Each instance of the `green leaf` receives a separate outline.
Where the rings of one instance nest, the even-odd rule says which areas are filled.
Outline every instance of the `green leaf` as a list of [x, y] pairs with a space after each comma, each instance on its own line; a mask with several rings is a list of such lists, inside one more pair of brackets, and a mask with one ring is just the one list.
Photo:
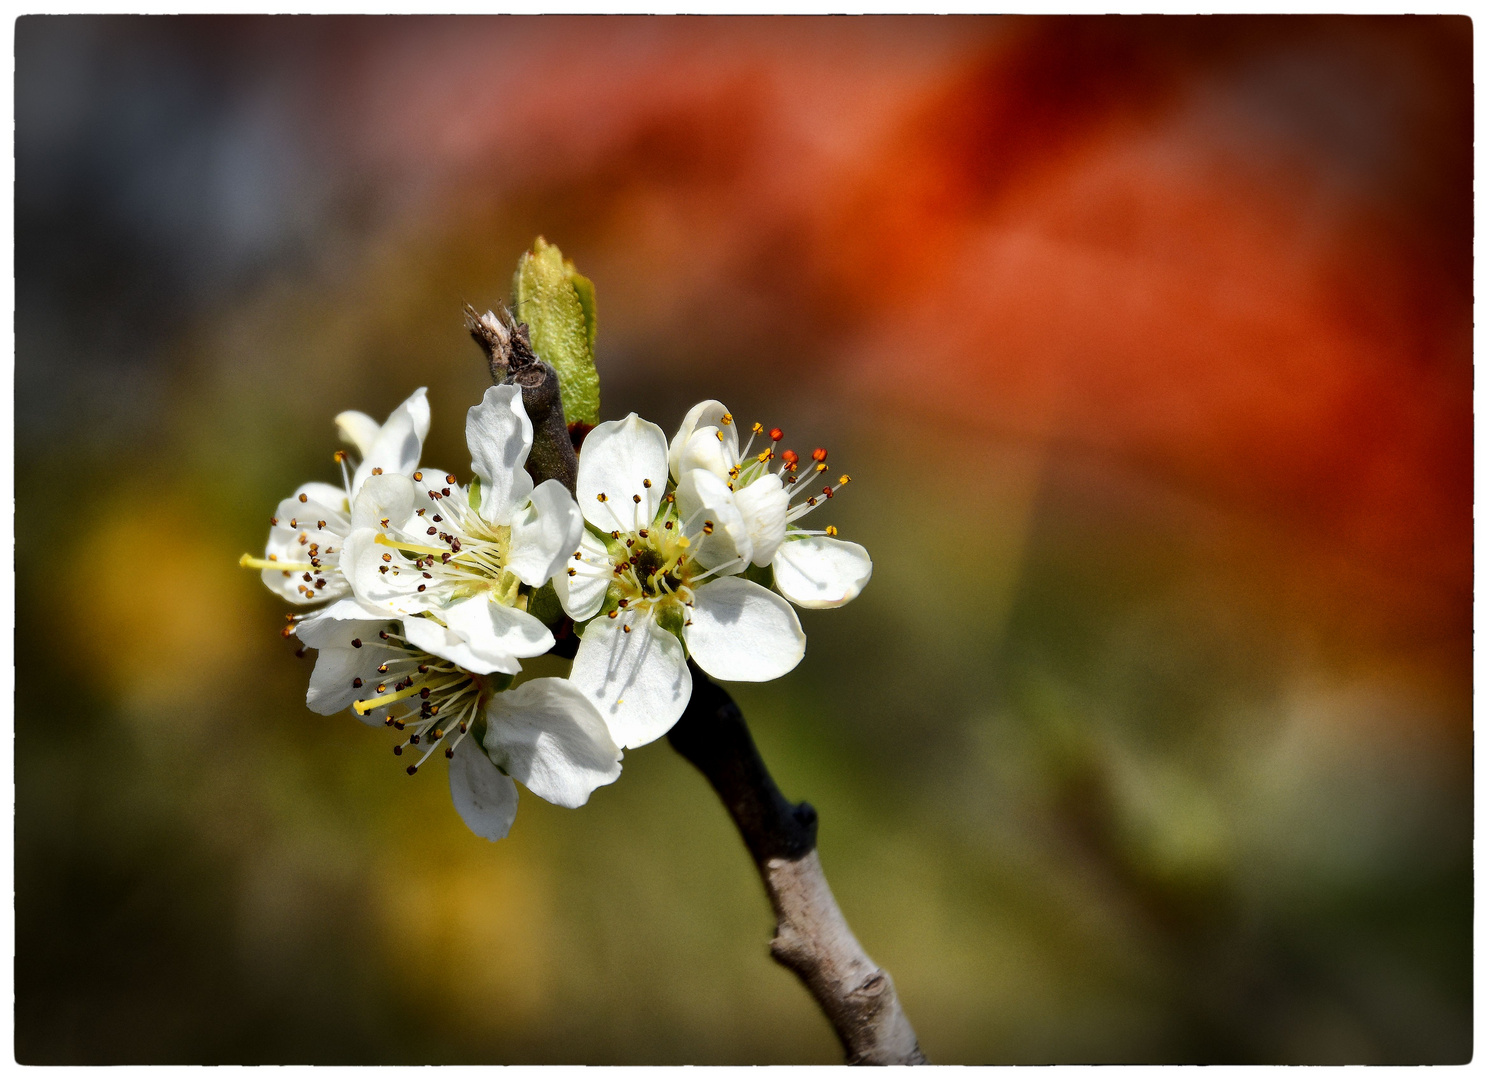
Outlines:
[[571, 261], [564, 259], [559, 248], [539, 237], [519, 261], [512, 285], [517, 318], [528, 325], [534, 353], [557, 370], [566, 422], [594, 426], [599, 420], [599, 381], [594, 361], [597, 321], [593, 283], [578, 272]]

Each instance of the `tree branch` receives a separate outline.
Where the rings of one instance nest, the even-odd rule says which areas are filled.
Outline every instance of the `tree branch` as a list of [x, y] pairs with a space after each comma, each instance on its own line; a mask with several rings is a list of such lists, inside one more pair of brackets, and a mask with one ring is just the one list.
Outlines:
[[832, 894], [816, 852], [817, 814], [809, 803], [792, 804], [782, 795], [760, 756], [741, 713], [727, 693], [690, 662], [694, 690], [687, 708], [668, 736], [673, 748], [702, 772], [722, 800], [756, 864], [778, 922], [771, 948], [772, 957], [801, 980], [833, 1025], [850, 1064], [927, 1064], [888, 973], [873, 962], [853, 935]]

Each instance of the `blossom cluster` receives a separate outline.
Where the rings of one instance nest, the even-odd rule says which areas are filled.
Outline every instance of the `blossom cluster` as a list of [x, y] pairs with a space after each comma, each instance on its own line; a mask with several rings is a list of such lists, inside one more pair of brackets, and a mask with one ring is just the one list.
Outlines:
[[[871, 577], [872, 563], [863, 547], [797, 523], [850, 480], [845, 474], [831, 483], [821, 448], [807, 461], [781, 446], [782, 432], [756, 424], [743, 443], [732, 415], [716, 400], [694, 406], [669, 443], [661, 428], [635, 415], [597, 425], [583, 442], [574, 493], [552, 478], [536, 485], [525, 468], [534, 433], [516, 385], [496, 385], [466, 415], [472, 480], [463, 486], [454, 474], [419, 464], [431, 418], [424, 388], [415, 392], [381, 424], [359, 411], [336, 416], [337, 431], [358, 457], [338, 450], [343, 484], [307, 483], [279, 505], [262, 559], [244, 556], [241, 564], [261, 570], [264, 585], [297, 607], [284, 631], [317, 651], [306, 704], [325, 716], [349, 709], [366, 724], [394, 728], [411, 776], [438, 750], [448, 759], [451, 798], [469, 828], [491, 841], [507, 836], [517, 809], [516, 781], [553, 804], [575, 808], [620, 775], [622, 751], [657, 740], [680, 719], [692, 692], [688, 660], [720, 680], [767, 681], [791, 671], [804, 656], [805, 638], [794, 608], [832, 608], [852, 600]], [[522, 661], [553, 650], [559, 606], [580, 638], [569, 676], [517, 680]]]

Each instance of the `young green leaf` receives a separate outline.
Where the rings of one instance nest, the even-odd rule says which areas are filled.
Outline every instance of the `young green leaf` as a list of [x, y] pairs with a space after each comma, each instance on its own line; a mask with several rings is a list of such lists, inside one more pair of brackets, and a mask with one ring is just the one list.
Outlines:
[[528, 324], [533, 352], [557, 370], [566, 422], [594, 426], [599, 420], [599, 381], [594, 362], [594, 348], [597, 326], [593, 282], [577, 272], [572, 262], [563, 258], [560, 249], [540, 237], [520, 259], [513, 283], [517, 319]]

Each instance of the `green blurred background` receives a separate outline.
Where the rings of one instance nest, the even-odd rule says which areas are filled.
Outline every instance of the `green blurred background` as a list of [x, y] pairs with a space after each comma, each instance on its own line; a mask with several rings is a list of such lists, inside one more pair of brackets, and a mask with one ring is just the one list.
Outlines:
[[893, 978], [933, 1061], [1463, 1062], [1471, 1056], [1471, 25], [1467, 19], [24, 19], [16, 30], [16, 1055], [21, 1062], [837, 1062], [840, 1050], [802, 988], [767, 957], [771, 916], [749, 860], [705, 782], [663, 742], [627, 753], [623, 778], [571, 812], [526, 795], [511, 837], [491, 846], [464, 830], [439, 770], [408, 779], [377, 732], [303, 708], [308, 666], [278, 634], [283, 608], [236, 559], [261, 547], [274, 504], [306, 479], [333, 480], [334, 413], [355, 407], [379, 416], [426, 384], [435, 416], [424, 462], [468, 475], [462, 416], [486, 381], [460, 307], [503, 300], [518, 253], [543, 233], [596, 282], [604, 415], [637, 411], [672, 431], [691, 402], [713, 396], [854, 475], [828, 519], [875, 556], [874, 581], [848, 609], [805, 613], [807, 659], [779, 682], [733, 688], [783, 789], [821, 811], [820, 856], [854, 931]]

